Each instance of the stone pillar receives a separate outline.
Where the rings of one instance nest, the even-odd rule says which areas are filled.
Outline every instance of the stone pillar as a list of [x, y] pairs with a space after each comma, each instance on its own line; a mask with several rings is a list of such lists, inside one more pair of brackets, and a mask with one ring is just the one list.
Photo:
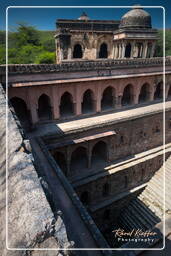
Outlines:
[[95, 111], [96, 113], [101, 112], [101, 99], [99, 98], [96, 100], [94, 100], [95, 107]]
[[151, 59], [154, 55], [155, 49], [155, 47], [156, 43], [154, 42], [153, 41], [152, 46], [150, 56]]
[[149, 91], [149, 101], [153, 101], [154, 99], [154, 95], [156, 87], [153, 88], [153, 89]]
[[136, 105], [137, 104], [139, 103], [139, 94], [137, 93], [132, 96], [133, 99], [132, 100], [133, 102], [132, 103]]
[[147, 42], [144, 42], [143, 45], [143, 53], [142, 57], [145, 58], [147, 58], [147, 52], [148, 46]]
[[32, 122], [33, 125], [37, 123], [39, 121], [38, 114], [37, 104], [31, 104], [30, 109], [31, 118]]
[[125, 56], [125, 52], [126, 44], [124, 42], [122, 45], [122, 58], [126, 57]]
[[52, 86], [52, 103], [53, 107], [52, 109], [53, 113], [51, 114], [53, 114], [53, 118], [55, 119], [59, 119], [60, 116], [59, 111], [59, 97], [56, 95], [60, 95], [57, 93], [57, 89], [58, 90], [56, 86]]
[[121, 103], [122, 95], [118, 95], [116, 98], [116, 102], [115, 107], [116, 109], [120, 109], [122, 105]]
[[135, 42], [134, 40], [131, 44], [131, 58], [135, 57], [134, 56], [135, 46]]
[[120, 44], [120, 46], [119, 57], [121, 60], [122, 56], [122, 44]]
[[76, 101], [78, 102], [73, 103], [74, 105], [74, 114], [78, 116], [82, 114], [82, 108], [81, 110], [82, 106], [81, 100]]

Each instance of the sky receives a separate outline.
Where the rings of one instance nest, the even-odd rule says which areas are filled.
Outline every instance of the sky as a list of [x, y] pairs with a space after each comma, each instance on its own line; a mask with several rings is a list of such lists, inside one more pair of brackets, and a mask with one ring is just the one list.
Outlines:
[[[78, 8], [47, 8], [53, 6], [125, 6], [131, 6], [136, 4], [140, 4], [143, 6], [161, 6], [165, 7], [166, 13], [166, 27], [171, 29], [171, 5], [170, 0], [118, 0], [28, 0], [0, 0], [0, 6], [1, 10], [0, 15], [0, 30], [5, 30], [6, 8], [9, 6], [48, 6], [45, 8], [8, 8], [8, 22], [10, 31], [15, 31], [18, 23], [23, 22], [34, 26], [38, 29], [43, 30], [56, 30], [55, 23], [56, 19], [60, 18], [69, 19], [76, 19], [80, 16], [83, 11], [85, 11], [91, 19], [97, 19], [120, 20], [121, 18], [129, 9], [123, 8], [84, 8], [86, 7]], [[152, 24], [154, 28], [163, 28], [163, 8], [148, 8], [144, 10], [146, 10], [151, 14], [152, 18]]]

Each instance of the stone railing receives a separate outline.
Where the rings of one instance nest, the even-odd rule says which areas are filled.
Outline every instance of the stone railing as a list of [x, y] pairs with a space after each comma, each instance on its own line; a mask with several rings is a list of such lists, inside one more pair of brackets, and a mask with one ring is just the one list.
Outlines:
[[[84, 71], [97, 70], [127, 68], [145, 67], [150, 66], [159, 66], [163, 65], [163, 58], [161, 57], [155, 57], [157, 58], [137, 59], [123, 59], [115, 60], [111, 59], [95, 60], [90, 61], [90, 60], [71, 61], [67, 61], [60, 64], [9, 64], [8, 67], [8, 73], [11, 74], [16, 73], [20, 74], [33, 73], [44, 73], [63, 72]], [[1, 65], [0, 68], [0, 75], [4, 75], [6, 71], [6, 65]], [[166, 60], [165, 64], [167, 65], [171, 65], [171, 56], [167, 57], [166, 56]]]

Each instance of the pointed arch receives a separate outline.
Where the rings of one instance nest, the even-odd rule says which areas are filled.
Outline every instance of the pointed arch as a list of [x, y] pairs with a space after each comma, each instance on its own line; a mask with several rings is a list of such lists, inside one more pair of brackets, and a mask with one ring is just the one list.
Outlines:
[[103, 91], [101, 102], [101, 109], [102, 111], [105, 110], [113, 109], [115, 106], [115, 89], [113, 87], [109, 86]]
[[87, 151], [85, 147], [79, 146], [79, 147], [75, 149], [72, 153], [71, 158], [71, 171], [74, 171], [79, 169], [81, 169], [79, 170], [84, 169], [88, 167], [88, 162]]
[[76, 44], [74, 45], [73, 54], [73, 58], [82, 58], [83, 57], [83, 53], [81, 44]]
[[26, 102], [22, 99], [18, 97], [14, 97], [10, 99], [11, 104], [13, 107], [17, 116], [24, 128], [29, 128], [30, 124], [30, 118], [29, 111], [27, 107]]
[[38, 102], [38, 115], [40, 120], [48, 120], [52, 118], [52, 115], [51, 108], [50, 100], [49, 96], [45, 95], [47, 94], [43, 94], [39, 97]]
[[106, 43], [102, 43], [100, 46], [99, 54], [99, 58], [108, 58], [108, 47]]
[[104, 163], [103, 164], [107, 162], [107, 146], [106, 142], [102, 141], [98, 141], [100, 142], [97, 142], [94, 146], [92, 150], [92, 161], [91, 159], [92, 165], [100, 164]]
[[156, 89], [154, 95], [154, 100], [161, 99], [163, 98], [163, 82], [161, 82], [157, 84]]
[[83, 95], [82, 108], [82, 112], [83, 114], [88, 113], [92, 113], [94, 110], [93, 101], [94, 95], [92, 90], [89, 89], [85, 91]]
[[128, 84], [124, 89], [122, 99], [122, 106], [129, 105], [133, 104], [132, 103], [133, 93], [133, 88], [132, 84]]
[[60, 105], [60, 115], [61, 117], [65, 117], [72, 116], [74, 113], [74, 108], [73, 99], [72, 95], [68, 92], [66, 92], [61, 96]]
[[150, 85], [147, 83], [146, 83], [142, 85], [141, 88], [139, 96], [139, 103], [141, 103], [145, 102], [149, 100], [150, 89]]

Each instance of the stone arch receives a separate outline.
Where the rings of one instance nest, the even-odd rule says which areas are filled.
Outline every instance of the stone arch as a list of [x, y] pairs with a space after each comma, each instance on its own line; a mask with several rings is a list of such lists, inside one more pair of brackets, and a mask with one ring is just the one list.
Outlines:
[[163, 98], [163, 82], [161, 82], [157, 84], [154, 95], [154, 100], [161, 99]]
[[108, 47], [106, 43], [104, 42], [100, 45], [99, 54], [99, 58], [108, 58]]
[[129, 84], [125, 86], [123, 93], [122, 100], [121, 99], [122, 106], [129, 105], [131, 105], [133, 102], [133, 88], [132, 84]]
[[103, 186], [102, 190], [102, 194], [104, 197], [109, 196], [110, 188], [110, 186], [108, 182], [106, 182]]
[[63, 172], [66, 174], [67, 168], [66, 160], [65, 155], [64, 153], [60, 152], [56, 151], [58, 152], [55, 152], [54, 157], [55, 160]]
[[45, 94], [43, 94], [39, 97], [38, 102], [38, 115], [40, 120], [48, 120], [52, 118], [52, 113], [51, 108], [50, 97]]
[[102, 141], [98, 141], [100, 142], [97, 142], [94, 146], [92, 150], [92, 157], [91, 159], [92, 165], [101, 164], [103, 164], [107, 162], [107, 146], [106, 142]]
[[87, 150], [85, 147], [81, 146], [78, 147], [72, 152], [71, 157], [71, 171], [84, 169], [88, 167], [88, 163]]
[[126, 58], [130, 58], [131, 56], [131, 44], [129, 43], [127, 43], [125, 50], [125, 56]]
[[85, 113], [92, 113], [94, 110], [94, 103], [93, 105], [94, 94], [92, 90], [88, 89], [84, 92], [83, 96], [82, 107], [82, 111], [83, 115]]
[[113, 109], [115, 106], [115, 94], [116, 96], [115, 88], [114, 88], [110, 86], [108, 86], [103, 92], [101, 100], [101, 109], [102, 111], [105, 110]]
[[74, 113], [74, 108], [73, 99], [72, 95], [68, 92], [66, 92], [62, 94], [60, 101], [60, 115], [61, 117], [65, 117], [72, 116]]
[[83, 52], [82, 47], [80, 43], [78, 43], [74, 45], [73, 54], [73, 58], [82, 58], [83, 56]]
[[27, 107], [26, 102], [22, 99], [18, 97], [12, 97], [10, 100], [11, 104], [14, 109], [17, 116], [21, 123], [24, 127], [25, 128], [27, 128], [30, 124], [30, 118], [29, 111]]
[[90, 201], [90, 199], [89, 192], [87, 191], [85, 191], [81, 193], [80, 199], [83, 204], [88, 205]]
[[139, 97], [139, 101], [138, 102], [140, 103], [145, 102], [149, 100], [150, 92], [150, 85], [147, 83], [146, 83], [142, 85], [140, 90]]

